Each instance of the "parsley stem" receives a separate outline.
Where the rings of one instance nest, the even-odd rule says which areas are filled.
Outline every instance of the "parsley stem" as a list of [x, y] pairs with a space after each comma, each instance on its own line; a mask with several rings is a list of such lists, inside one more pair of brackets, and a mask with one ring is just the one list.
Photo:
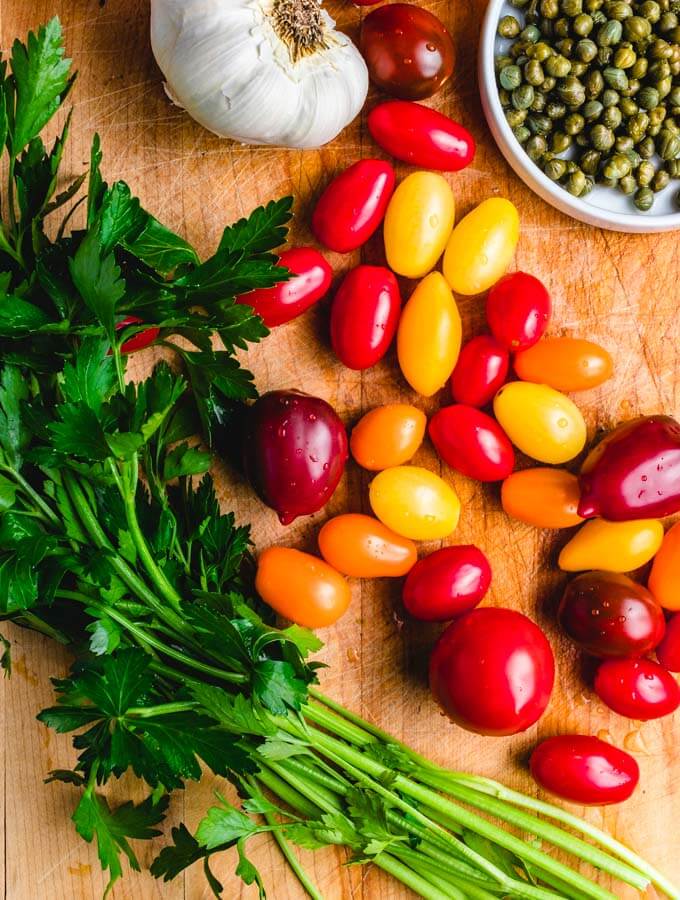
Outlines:
[[454, 893], [450, 889], [445, 893], [433, 885], [428, 881], [387, 852], [383, 852], [374, 858], [373, 863], [396, 878], [425, 900], [461, 900], [465, 900], [465, 894], [458, 891]]
[[156, 717], [162, 715], [170, 715], [179, 712], [183, 712], [195, 710], [198, 704], [194, 702], [189, 701], [187, 702], [178, 702], [135, 708], [129, 708], [126, 712], [126, 716], [132, 716], [138, 718]]
[[61, 527], [61, 521], [46, 502], [41, 495], [37, 493], [26, 479], [22, 476], [20, 472], [8, 466], [0, 466], [0, 471], [4, 471], [12, 477], [22, 490], [44, 514], [51, 523], [56, 526]]
[[294, 789], [286, 782], [267, 768], [261, 767], [256, 777], [262, 784], [275, 794], [289, 806], [298, 812], [312, 819], [317, 819], [320, 812], [320, 808], [313, 804], [311, 800], [306, 796]]
[[17, 620], [20, 625], [22, 621], [30, 628], [52, 639], [65, 646], [69, 645], [71, 641], [68, 637], [32, 612], [28, 610], [22, 610]]

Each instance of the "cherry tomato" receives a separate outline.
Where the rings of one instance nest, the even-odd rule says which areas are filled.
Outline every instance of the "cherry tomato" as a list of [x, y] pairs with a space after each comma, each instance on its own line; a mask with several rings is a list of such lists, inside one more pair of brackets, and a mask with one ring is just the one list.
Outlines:
[[403, 375], [413, 389], [423, 396], [430, 397], [442, 388], [451, 374], [459, 354], [462, 336], [462, 327], [460, 315], [451, 291], [440, 272], [432, 272], [419, 283], [404, 308], [399, 324], [397, 338], [397, 348], [399, 364]]
[[291, 548], [281, 547], [271, 547], [259, 556], [255, 585], [257, 591], [264, 601], [283, 617], [304, 627], [313, 628], [327, 627], [335, 623], [347, 610], [351, 597], [349, 585], [341, 575], [325, 562], [309, 554]]
[[385, 355], [396, 333], [401, 309], [401, 296], [396, 277], [389, 269], [381, 266], [359, 265], [346, 275], [333, 300], [330, 327], [333, 350], [344, 365], [351, 369], [360, 370], [372, 367]]
[[584, 517], [599, 515], [612, 520], [627, 520], [635, 518], [664, 517], [680, 511], [680, 423], [668, 416], [647, 416], [625, 424], [608, 434], [586, 459], [581, 472], [581, 500], [579, 512]]
[[375, 159], [363, 159], [350, 166], [334, 178], [326, 188], [317, 202], [312, 218], [312, 230], [318, 241], [329, 249], [343, 253], [351, 251], [361, 246], [371, 237], [381, 224], [395, 185], [395, 171], [389, 163]]
[[657, 520], [639, 520], [628, 522], [612, 522], [602, 519], [592, 519], [584, 524], [564, 547], [559, 556], [559, 566], [563, 571], [573, 572], [595, 569], [617, 573], [630, 572], [644, 565], [654, 557], [661, 545], [664, 533], [662, 524]]
[[405, 404], [388, 404], [374, 409], [365, 414], [352, 431], [350, 442], [350, 450], [357, 463], [364, 468], [373, 471], [378, 471], [407, 463], [415, 455], [423, 440], [427, 423], [426, 415], [415, 407]]
[[680, 689], [674, 678], [664, 667], [653, 661], [646, 659], [611, 659], [601, 664], [596, 674], [594, 686], [595, 691], [602, 701], [617, 714], [633, 719], [644, 721], [662, 717], [673, 713], [680, 705]]
[[441, 175], [431, 172], [414, 172], [402, 181], [392, 196], [385, 216], [384, 231], [385, 252], [388, 264], [397, 274], [414, 279], [421, 278], [432, 270], [443, 252], [452, 230], [455, 217], [455, 204], [453, 194], [447, 181]]
[[558, 618], [560, 625], [570, 639], [582, 649], [598, 658], [642, 656], [654, 649], [664, 636], [665, 620], [661, 609], [652, 596], [645, 588], [625, 576], [606, 572], [589, 572], [575, 578], [567, 585], [559, 605]]
[[473, 407], [458, 404], [440, 409], [431, 419], [428, 428], [428, 433], [440, 457], [449, 465], [468, 477], [482, 482], [503, 480], [513, 471], [515, 458], [513, 448], [508, 438], [493, 418]]
[[[550, 321], [552, 309], [550, 296], [541, 281], [533, 276], [523, 272], [515, 272], [505, 276], [492, 287], [488, 294], [486, 308], [486, 317], [492, 332], [498, 341], [513, 352], [531, 347], [542, 337]], [[547, 383], [543, 378], [539, 378], [538, 383]]]
[[586, 437], [586, 427], [582, 414], [571, 400], [548, 386], [518, 381], [504, 385], [495, 396], [493, 407], [496, 418], [514, 445], [528, 456], [541, 462], [557, 465], [567, 462], [579, 454], [585, 445]]
[[332, 269], [322, 255], [314, 248], [304, 247], [297, 247], [281, 252], [277, 265], [287, 269], [294, 275], [287, 281], [280, 282], [273, 287], [257, 289], [238, 297], [237, 301], [251, 306], [269, 328], [283, 324], [299, 316], [328, 293], [332, 279]]
[[[123, 354], [130, 354], [145, 349], [155, 342], [160, 332], [160, 328], [156, 327], [151, 327], [139, 332], [122, 344], [120, 351]], [[135, 316], [127, 316], [115, 325], [116, 331], [119, 331], [129, 326], [143, 323], [143, 319]]]
[[388, 93], [407, 100], [425, 99], [436, 93], [450, 79], [454, 65], [454, 47], [449, 33], [437, 16], [420, 7], [405, 3], [393, 3], [370, 12], [362, 22], [359, 46], [368, 68], [371, 81]]
[[666, 631], [663, 639], [656, 649], [656, 655], [660, 664], [669, 671], [674, 672], [680, 672], [680, 615], [676, 614], [669, 619], [666, 624]]
[[381, 471], [372, 481], [369, 491], [369, 501], [374, 514], [389, 528], [401, 535], [414, 540], [435, 540], [445, 538], [455, 530], [460, 516], [460, 502], [454, 490], [436, 474], [424, 468], [413, 466], [399, 466]]
[[454, 292], [465, 295], [479, 294], [489, 289], [506, 271], [513, 257], [519, 236], [519, 219], [517, 208], [505, 198], [493, 197], [482, 202], [459, 222], [450, 237], [444, 255], [444, 274]]
[[665, 535], [660, 548], [654, 559], [648, 582], [648, 587], [659, 604], [666, 609], [674, 611], [680, 610], [680, 522], [676, 522]]
[[607, 805], [625, 801], [632, 795], [639, 781], [639, 767], [634, 758], [624, 751], [598, 738], [582, 735], [563, 735], [550, 738], [538, 745], [531, 756], [530, 765], [532, 776], [541, 787], [565, 800], [583, 805]]
[[580, 495], [577, 477], [566, 470], [551, 468], [537, 467], [516, 472], [510, 475], [503, 483], [501, 491], [501, 503], [506, 514], [527, 524], [542, 528], [558, 529], [571, 527], [584, 521], [576, 512]]
[[[406, 100], [395, 100], [380, 104], [368, 113], [367, 124], [370, 134], [378, 145], [392, 157], [414, 166], [443, 171], [458, 171], [468, 166], [474, 158], [476, 147], [474, 139], [466, 128], [436, 110]], [[378, 11], [390, 9], [389, 5]]]
[[471, 406], [482, 407], [490, 403], [497, 392], [505, 382], [509, 367], [509, 355], [507, 350], [490, 335], [479, 335], [463, 346], [451, 378], [451, 391], [455, 401]]
[[503, 736], [525, 731], [539, 719], [548, 705], [554, 682], [554, 660], [551, 647], [541, 629], [523, 614], [509, 609], [483, 608], [470, 611], [454, 621], [443, 633], [435, 646], [430, 661], [430, 686], [435, 698], [448, 716], [463, 728], [486, 735]]
[[245, 471], [254, 489], [266, 504], [276, 510], [282, 523], [289, 524], [298, 516], [312, 514], [327, 503], [341, 478], [348, 455], [348, 444], [345, 428], [332, 407], [323, 400], [298, 391], [273, 391], [263, 395], [249, 410], [243, 453]]
[[318, 536], [319, 548], [324, 559], [335, 569], [345, 575], [360, 578], [399, 577], [407, 574], [417, 561], [417, 550], [413, 542], [393, 532], [378, 520], [370, 516], [358, 514], [344, 514], [331, 519], [324, 524]]
[[403, 588], [403, 603], [409, 614], [419, 620], [441, 622], [449, 620], [474, 608], [485, 597], [491, 582], [491, 568], [484, 554], [476, 546], [462, 545], [442, 548], [419, 560], [410, 571]]
[[613, 362], [611, 356], [605, 349], [590, 341], [567, 337], [555, 337], [541, 340], [533, 346], [517, 353], [514, 358], [514, 368], [519, 378], [526, 381], [544, 383], [560, 391], [569, 392], [591, 389], [601, 384], [611, 377], [613, 370]]

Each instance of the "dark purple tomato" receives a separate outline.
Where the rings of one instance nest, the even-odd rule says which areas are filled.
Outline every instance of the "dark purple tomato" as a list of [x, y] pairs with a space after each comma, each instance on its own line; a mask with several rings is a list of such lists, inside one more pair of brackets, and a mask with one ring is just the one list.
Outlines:
[[675, 614], [667, 621], [665, 634], [663, 639], [656, 649], [656, 655], [660, 664], [669, 671], [674, 672], [680, 672], [680, 614]]
[[465, 729], [486, 735], [503, 736], [523, 732], [538, 720], [548, 705], [554, 682], [554, 658], [549, 642], [539, 627], [524, 615], [513, 610], [496, 608], [481, 608], [473, 610], [454, 620], [441, 635], [432, 653], [429, 667], [430, 685], [433, 695], [449, 718]]
[[463, 346], [451, 378], [451, 391], [455, 402], [481, 408], [490, 403], [506, 380], [509, 368], [509, 352], [492, 335], [479, 335]]
[[314, 513], [327, 503], [341, 478], [348, 455], [348, 443], [345, 427], [331, 406], [323, 400], [295, 390], [266, 392], [249, 410], [243, 453], [245, 470], [251, 484], [262, 500], [277, 512], [282, 523], [289, 524], [297, 517]]
[[432, 13], [416, 5], [404, 3], [393, 3], [381, 7], [369, 13], [363, 21], [360, 38], [360, 48], [366, 62], [371, 80], [386, 92], [402, 99], [413, 100], [425, 99], [436, 93], [452, 75], [455, 55], [452, 39], [442, 22]]
[[474, 407], [457, 404], [440, 409], [429, 421], [428, 433], [440, 457], [449, 465], [468, 477], [484, 482], [504, 480], [513, 472], [515, 458], [513, 447], [506, 434], [492, 417]]
[[620, 715], [633, 719], [644, 721], [661, 717], [673, 713], [680, 704], [680, 688], [671, 673], [656, 662], [646, 659], [610, 659], [601, 664], [597, 672], [594, 685], [596, 693], [609, 708]]
[[396, 277], [389, 269], [381, 266], [360, 265], [350, 271], [345, 277], [334, 298], [331, 311], [331, 340], [334, 351], [343, 364], [349, 368], [359, 370], [373, 366], [385, 355], [396, 333], [401, 309], [401, 299], [399, 287]]
[[474, 608], [483, 599], [489, 588], [492, 575], [490, 565], [481, 550], [471, 545], [462, 545], [442, 548], [420, 559], [409, 572], [403, 588], [403, 603], [408, 613], [419, 620], [440, 622], [449, 620]]
[[505, 276], [491, 288], [487, 297], [486, 312], [487, 320], [492, 333], [500, 343], [512, 352], [529, 348], [539, 341], [546, 330], [550, 320], [552, 308], [550, 295], [541, 281], [532, 275], [522, 272], [513, 272]]
[[541, 787], [567, 801], [584, 805], [607, 805], [625, 801], [632, 795], [639, 781], [639, 768], [634, 758], [624, 751], [598, 738], [582, 735], [563, 735], [547, 739], [537, 746], [531, 757], [530, 764], [531, 774]]
[[600, 516], [613, 521], [664, 517], [680, 511], [680, 423], [668, 416], [657, 415], [640, 418], [620, 426], [608, 434], [585, 460], [580, 477], [581, 495], [578, 511], [582, 517]]
[[589, 572], [576, 577], [566, 587], [558, 609], [559, 623], [568, 637], [582, 649], [597, 657], [609, 658], [642, 656], [650, 652], [660, 643], [665, 631], [665, 619], [661, 608], [647, 589], [624, 575], [605, 572]]

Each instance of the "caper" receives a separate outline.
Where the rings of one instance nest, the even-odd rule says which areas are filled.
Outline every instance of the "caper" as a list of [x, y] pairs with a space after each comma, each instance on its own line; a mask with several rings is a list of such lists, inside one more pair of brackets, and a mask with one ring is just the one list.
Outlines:
[[620, 103], [620, 96], [618, 92], [610, 88], [606, 88], [602, 93], [600, 98], [602, 103], [605, 108], [613, 107]]
[[615, 149], [619, 152], [623, 153], [630, 162], [632, 169], [636, 169], [640, 164], [642, 160], [638, 152], [633, 148], [622, 149], [618, 144], [618, 137], [615, 143]]
[[555, 46], [556, 51], [565, 56], [565, 57], [569, 57], [573, 54], [574, 42], [571, 38], [564, 38], [556, 43]]
[[598, 170], [602, 154], [595, 150], [590, 149], [585, 151], [580, 158], [580, 164], [583, 171], [588, 175], [596, 175]]
[[664, 169], [658, 169], [652, 180], [651, 185], [652, 190], [656, 193], [661, 191], [669, 185], [670, 181], [670, 174]]
[[657, 91], [660, 99], [664, 99], [671, 92], [672, 86], [672, 78], [669, 76], [664, 78], [657, 81], [655, 85]]
[[580, 196], [582, 197], [590, 193], [594, 189], [595, 183], [595, 178], [588, 176], [586, 176], [584, 186], [581, 192]]
[[625, 153], [630, 150], [634, 148], [634, 143], [631, 137], [627, 135], [619, 135], [615, 137], [614, 149], [618, 152]]
[[511, 128], [524, 124], [527, 117], [527, 111], [511, 108], [505, 111], [506, 120]]
[[656, 106], [649, 111], [650, 123], [650, 128], [654, 126], [660, 127], [666, 117], [667, 112], [664, 106]]
[[629, 174], [631, 170], [631, 163], [624, 154], [615, 154], [607, 160], [602, 169], [603, 174], [605, 178], [617, 180]]
[[623, 69], [630, 69], [635, 64], [637, 57], [635, 51], [632, 47], [621, 47], [614, 53], [613, 62], [614, 66]]
[[586, 121], [586, 122], [591, 123], [597, 120], [601, 114], [604, 108], [603, 104], [597, 100], [588, 100], [582, 108], [582, 114]]
[[602, 74], [607, 85], [619, 91], [627, 90], [628, 86], [628, 78], [623, 69], [610, 66], [605, 68]]
[[645, 0], [639, 8], [639, 13], [645, 18], [653, 24], [657, 23], [661, 16], [661, 6], [654, 0]]
[[591, 16], [585, 13], [582, 13], [575, 18], [572, 24], [572, 29], [575, 34], [581, 37], [586, 37], [592, 31], [594, 24]]
[[669, 102], [672, 107], [680, 107], [680, 86], [677, 86], [672, 88], [672, 89], [668, 96]]
[[523, 125], [513, 127], [513, 134], [520, 144], [524, 144], [531, 137], [531, 133], [527, 127]]
[[576, 161], [571, 159], [565, 161], [566, 163], [566, 174], [570, 175], [577, 171], [579, 171], [580, 167]]
[[550, 145], [552, 152], [559, 154], [567, 150], [572, 145], [572, 139], [570, 135], [560, 131], [552, 134]]
[[510, 0], [511, 5], [517, 8], [523, 8], [525, 7], [529, 4], [530, 0]]
[[599, 47], [596, 59], [600, 66], [607, 66], [611, 63], [613, 56], [613, 49], [610, 47]]
[[648, 76], [656, 80], [660, 80], [671, 75], [671, 65], [667, 59], [660, 59], [652, 63], [648, 68]]
[[647, 113], [643, 112], [640, 112], [630, 117], [629, 117], [626, 123], [626, 130], [636, 144], [645, 136], [649, 123], [649, 117]]
[[622, 97], [619, 103], [619, 107], [623, 115], [628, 117], [636, 115], [639, 110], [637, 103], [631, 97]]
[[582, 13], [583, 9], [583, 5], [582, 0], [561, 0], [560, 7], [563, 14], [572, 18]]
[[609, 128], [615, 130], [621, 125], [622, 119], [622, 114], [619, 108], [615, 106], [605, 108], [600, 121]]
[[562, 38], [567, 38], [569, 34], [570, 28], [570, 24], [568, 19], [564, 18], [561, 18], [554, 21], [554, 32], [557, 37]]
[[499, 20], [498, 27], [498, 36], [505, 38], [511, 38], [515, 37], [519, 34], [521, 29], [518, 21], [513, 15], [506, 15]]
[[656, 142], [656, 148], [659, 155], [664, 161], [677, 159], [680, 155], [680, 137], [666, 127], [661, 130]]
[[547, 93], [551, 91], [556, 87], [557, 81], [553, 76], [547, 76], [542, 84], [539, 89], [542, 92]]
[[541, 135], [533, 135], [525, 142], [525, 149], [530, 158], [535, 162], [541, 159], [547, 148], [546, 138]]
[[589, 73], [585, 83], [586, 89], [586, 95], [590, 98], [597, 98], [602, 92], [605, 86], [602, 74], [599, 70], [594, 70]]
[[517, 109], [528, 109], [533, 101], [534, 97], [534, 87], [528, 84], [523, 84], [512, 91], [511, 98], [512, 105]]
[[645, 212], [648, 211], [652, 208], [654, 201], [654, 195], [652, 190], [648, 187], [641, 187], [634, 193], [633, 201], [638, 210]]
[[644, 57], [638, 57], [629, 72], [629, 77], [640, 79], [645, 77], [648, 69], [648, 60]]
[[623, 177], [619, 182], [618, 188], [626, 195], [630, 195], [634, 193], [637, 189], [637, 184], [635, 178], [630, 174]]
[[626, 19], [623, 25], [623, 31], [627, 40], [632, 42], [636, 42], [644, 40], [650, 36], [652, 29], [651, 23], [642, 16], [635, 15]]
[[648, 56], [654, 59], [669, 59], [673, 54], [673, 49], [670, 43], [660, 38], [656, 38], [651, 44], [648, 51]]
[[558, 78], [563, 78], [569, 75], [571, 71], [572, 65], [570, 61], [560, 54], [556, 54], [549, 57], [545, 62], [545, 71], [551, 76]]
[[628, 83], [628, 87], [622, 90], [621, 93], [622, 96], [630, 97], [635, 96], [640, 89], [641, 88], [641, 84], [639, 80], [630, 78]]
[[651, 159], [655, 152], [655, 147], [653, 138], [650, 136], [646, 136], [643, 140], [638, 143], [636, 148], [643, 160]]
[[668, 173], [671, 178], [675, 179], [680, 178], [680, 159], [675, 159], [673, 160], [669, 160], [665, 162], [664, 167]]
[[585, 63], [578, 60], [572, 61], [571, 74], [579, 78], [587, 73], [589, 66]]
[[538, 92], [536, 92], [532, 103], [530, 107], [531, 111], [540, 113], [544, 111], [547, 101], [547, 99], [545, 94]]
[[522, 74], [520, 68], [515, 65], [506, 65], [501, 71], [499, 75], [499, 81], [501, 86], [505, 89], [511, 91], [518, 87], [521, 83], [522, 79]]
[[641, 108], [648, 110], [652, 110], [659, 105], [659, 93], [654, 87], [648, 86], [643, 86], [637, 94], [636, 101]]
[[563, 127], [567, 134], [574, 136], [582, 131], [585, 126], [585, 121], [582, 115], [578, 113], [572, 113], [565, 118]]
[[558, 88], [557, 91], [559, 97], [569, 108], [576, 108], [580, 106], [585, 102], [586, 96], [586, 92], [583, 83], [573, 76], [568, 76]]
[[592, 14], [594, 12], [600, 10], [603, 5], [604, 0], [585, 0], [584, 8], [587, 12]]
[[596, 124], [591, 128], [589, 136], [592, 147], [597, 150], [602, 151], [608, 151], [614, 146], [615, 137], [612, 131], [604, 125], [600, 124]]
[[557, 18], [559, 14], [559, 5], [558, 0], [541, 0], [540, 12], [543, 17], [549, 19]]
[[678, 22], [679, 22], [677, 14], [669, 11], [663, 13], [659, 22], [659, 30], [663, 33], [669, 32], [678, 26]]
[[615, 19], [610, 19], [598, 30], [596, 40], [597, 44], [601, 47], [610, 47], [619, 43], [622, 37], [623, 29], [621, 22]]
[[593, 41], [588, 38], [580, 39], [575, 46], [574, 51], [577, 60], [587, 63], [593, 62], [597, 55], [597, 46]]
[[545, 107], [545, 112], [551, 119], [556, 120], [561, 119], [567, 114], [566, 106], [562, 103], [554, 100], [550, 100]]
[[581, 196], [586, 186], [586, 175], [581, 170], [577, 170], [570, 175], [565, 185], [568, 192], [574, 196]]
[[533, 24], [528, 24], [520, 33], [520, 37], [525, 41], [532, 43], [536, 43], [540, 38], [540, 32], [537, 26]]
[[653, 164], [647, 160], [643, 160], [637, 168], [635, 173], [638, 185], [642, 187], [647, 186], [650, 184], [655, 174], [655, 168]]
[[524, 66], [524, 76], [527, 83], [532, 86], [537, 86], [543, 82], [545, 76], [541, 64], [535, 60], [531, 60]]
[[594, 25], [599, 25], [603, 24], [607, 21], [607, 17], [601, 10], [597, 10], [593, 12], [592, 11], [591, 15], [593, 19]]
[[611, 19], [617, 20], [621, 21], [633, 15], [633, 11], [629, 3], [625, 2], [622, 0], [610, 0], [610, 2], [605, 3], [604, 10], [605, 14]]
[[600, 175], [600, 182], [603, 186], [612, 188], [616, 188], [618, 185], [618, 180], [614, 178], [607, 178], [603, 176], [605, 175]]
[[552, 128], [552, 121], [549, 117], [541, 115], [532, 115], [527, 118], [526, 123], [532, 134], [539, 134], [546, 135]]
[[557, 158], [552, 158], [544, 165], [544, 172], [551, 180], [556, 181], [560, 180], [564, 175], [566, 171], [566, 163], [564, 160]]

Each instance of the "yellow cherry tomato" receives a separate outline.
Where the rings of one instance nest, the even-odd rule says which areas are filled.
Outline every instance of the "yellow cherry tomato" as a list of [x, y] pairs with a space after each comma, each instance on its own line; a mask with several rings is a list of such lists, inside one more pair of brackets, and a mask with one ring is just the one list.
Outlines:
[[454, 225], [455, 217], [455, 202], [450, 186], [443, 176], [431, 172], [419, 171], [413, 173], [403, 180], [395, 191], [388, 206], [384, 222], [384, 239], [386, 256], [389, 267], [398, 274], [411, 278], [421, 278], [432, 270], [443, 252]]
[[566, 545], [562, 550], [559, 557], [559, 566], [562, 570], [570, 572], [590, 570], [599, 570], [617, 573], [623, 573], [633, 571], [651, 560], [659, 549], [663, 540], [664, 532], [661, 522], [653, 519], [624, 522], [612, 522], [601, 519], [592, 519], [587, 522]]
[[654, 559], [648, 582], [648, 588], [660, 605], [669, 610], [680, 611], [680, 521], [676, 523], [666, 534], [659, 550]]
[[451, 291], [443, 276], [438, 272], [432, 272], [419, 283], [403, 309], [397, 333], [397, 350], [399, 363], [404, 377], [415, 391], [426, 397], [431, 396], [443, 387], [454, 368], [460, 351], [462, 335], [461, 317]]
[[582, 414], [571, 400], [559, 392], [545, 385], [516, 381], [503, 386], [496, 395], [493, 406], [496, 418], [512, 442], [526, 455], [541, 462], [556, 465], [569, 461], [580, 453], [586, 442], [586, 427]]
[[359, 514], [345, 514], [334, 517], [325, 523], [318, 536], [319, 549], [326, 562], [344, 575], [361, 578], [398, 577], [406, 575], [417, 561], [417, 549], [412, 541], [394, 532], [377, 519], [370, 516]]
[[414, 406], [394, 403], [378, 407], [365, 414], [353, 429], [350, 440], [351, 453], [358, 464], [368, 470], [377, 471], [406, 463], [415, 455], [423, 440], [427, 422], [425, 414]]
[[418, 466], [400, 466], [385, 470], [377, 475], [370, 485], [369, 500], [374, 513], [386, 526], [401, 535], [414, 540], [433, 540], [445, 538], [456, 529], [460, 515], [460, 502], [454, 490], [436, 474]]
[[446, 247], [443, 265], [444, 275], [455, 293], [472, 295], [484, 292], [499, 280], [507, 270], [513, 257], [519, 236], [519, 217], [516, 207], [507, 199], [496, 197], [483, 201], [460, 221], [453, 231]]
[[561, 469], [538, 467], [515, 472], [504, 480], [501, 490], [501, 500], [504, 511], [513, 518], [536, 527], [556, 529], [567, 528], [581, 523], [583, 519], [576, 513], [580, 495], [578, 478], [568, 471]]
[[326, 627], [335, 623], [347, 610], [351, 597], [349, 585], [343, 577], [323, 560], [295, 549], [283, 547], [271, 547], [259, 556], [255, 587], [261, 598], [281, 616], [295, 623], [310, 628]]
[[590, 341], [568, 337], [555, 337], [544, 339], [525, 350], [518, 352], [514, 358], [514, 368], [519, 378], [527, 381], [544, 383], [558, 390], [568, 392], [586, 390], [598, 386], [611, 377], [613, 369], [613, 362], [611, 356], [604, 348]]

